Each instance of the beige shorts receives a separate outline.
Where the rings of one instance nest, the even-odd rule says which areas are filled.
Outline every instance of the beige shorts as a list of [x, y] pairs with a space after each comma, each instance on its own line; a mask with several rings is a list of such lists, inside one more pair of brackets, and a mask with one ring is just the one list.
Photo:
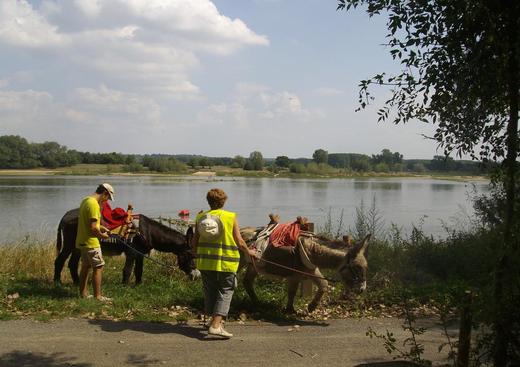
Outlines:
[[100, 267], [105, 265], [105, 263], [102, 255], [101, 248], [82, 248], [81, 251], [81, 257], [83, 264], [88, 264], [89, 266], [90, 267], [95, 268]]

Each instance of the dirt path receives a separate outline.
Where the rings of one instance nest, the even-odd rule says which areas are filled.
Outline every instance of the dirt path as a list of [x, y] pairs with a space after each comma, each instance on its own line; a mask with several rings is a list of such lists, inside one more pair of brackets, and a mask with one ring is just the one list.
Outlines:
[[[375, 362], [392, 361], [392, 357], [387, 354], [381, 340], [371, 339], [364, 334], [369, 326], [380, 332], [390, 329], [400, 341], [409, 336], [403, 332], [398, 319], [352, 320], [330, 320], [322, 322], [301, 322], [289, 325], [257, 322], [229, 323], [226, 328], [236, 336], [229, 340], [221, 340], [207, 336], [203, 327], [194, 322], [183, 324], [138, 322], [118, 322], [103, 320], [70, 319], [43, 323], [28, 320], [0, 322], [0, 367], [39, 366], [53, 367], [76, 366], [218, 366], [229, 365], [233, 367], [244, 366], [272, 367], [277, 366], [353, 366], [360, 365], [395, 366], [395, 364], [379, 364]], [[438, 326], [429, 325], [428, 331], [419, 338], [426, 348], [425, 358], [438, 363], [445, 361], [446, 353], [439, 354], [436, 349], [445, 340]]]

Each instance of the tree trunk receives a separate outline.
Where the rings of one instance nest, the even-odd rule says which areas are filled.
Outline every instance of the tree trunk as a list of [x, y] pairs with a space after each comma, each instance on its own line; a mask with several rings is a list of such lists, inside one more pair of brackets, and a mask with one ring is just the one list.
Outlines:
[[508, 60], [509, 78], [509, 119], [507, 127], [507, 154], [505, 162], [506, 176], [505, 180], [506, 196], [506, 214], [504, 232], [504, 247], [500, 253], [495, 274], [495, 288], [494, 292], [496, 305], [495, 324], [495, 342], [494, 365], [500, 367], [508, 365], [508, 351], [511, 335], [507, 302], [504, 292], [504, 287], [508, 286], [507, 275], [514, 270], [515, 264], [511, 264], [510, 259], [516, 257], [511, 255], [517, 252], [516, 243], [513, 232], [516, 204], [516, 185], [518, 146], [519, 79], [518, 71], [518, 20], [519, 14], [516, 0], [506, 0], [504, 9], [508, 15], [507, 27], [509, 50]]

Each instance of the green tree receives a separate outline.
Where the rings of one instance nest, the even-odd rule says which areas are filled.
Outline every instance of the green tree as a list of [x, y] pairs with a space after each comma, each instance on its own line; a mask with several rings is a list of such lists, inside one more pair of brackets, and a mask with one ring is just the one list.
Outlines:
[[262, 170], [264, 165], [264, 161], [261, 152], [257, 151], [254, 151], [250, 153], [250, 155], [248, 161], [251, 164], [247, 167], [253, 170]]
[[291, 163], [289, 168], [290, 170], [290, 172], [299, 174], [306, 173], [306, 168], [304, 164], [300, 163]]
[[279, 167], [288, 168], [291, 162], [291, 160], [286, 156], [277, 156], [275, 159], [275, 164]]
[[233, 159], [231, 165], [232, 168], [244, 168], [246, 161], [247, 160], [243, 157], [239, 155], [236, 155]]
[[36, 156], [34, 147], [28, 143], [26, 139], [19, 136], [9, 135], [4, 136], [0, 136], [0, 168], [9, 168], [13, 169], [26, 168], [33, 168], [41, 166], [41, 164]]
[[437, 124], [434, 137], [445, 150], [446, 155], [453, 151], [464, 154], [503, 162], [506, 199], [506, 212], [503, 227], [503, 248], [499, 249], [493, 297], [495, 313], [494, 320], [495, 339], [494, 348], [494, 363], [498, 366], [505, 366], [511, 358], [511, 318], [506, 301], [517, 289], [510, 285], [520, 283], [517, 272], [520, 246], [516, 233], [518, 224], [517, 178], [519, 149], [518, 126], [520, 75], [520, 1], [513, 0], [338, 0], [338, 9], [349, 9], [367, 5], [367, 13], [372, 16], [384, 13], [388, 15], [387, 44], [390, 48], [390, 54], [402, 64], [401, 72], [396, 75], [378, 74], [369, 79], [361, 81], [359, 100], [362, 109], [373, 99], [369, 90], [372, 85], [391, 86], [390, 97], [379, 111], [379, 119], [401, 123], [416, 120]]
[[313, 154], [313, 159], [317, 164], [324, 163], [328, 163], [328, 152], [322, 149], [317, 149]]

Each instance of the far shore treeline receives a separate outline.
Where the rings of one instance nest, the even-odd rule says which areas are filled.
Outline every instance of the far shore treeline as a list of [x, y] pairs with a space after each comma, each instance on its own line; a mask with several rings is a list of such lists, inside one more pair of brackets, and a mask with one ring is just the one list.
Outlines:
[[75, 166], [79, 164], [94, 164], [117, 165], [119, 172], [139, 173], [144, 172], [173, 173], [182, 173], [192, 169], [211, 169], [215, 167], [226, 167], [248, 171], [268, 171], [273, 173], [286, 172], [294, 174], [307, 174], [330, 175], [371, 172], [382, 173], [415, 173], [442, 172], [469, 175], [486, 175], [493, 167], [488, 163], [466, 160], [455, 160], [448, 156], [435, 155], [432, 159], [405, 159], [401, 153], [383, 149], [380, 153], [371, 156], [355, 153], [330, 153], [323, 149], [314, 150], [311, 158], [290, 158], [286, 156], [278, 156], [274, 158], [264, 158], [261, 152], [253, 150], [247, 158], [237, 155], [233, 157], [211, 157], [199, 155], [177, 154], [179, 155], [152, 154], [140, 155], [136, 154], [80, 152], [54, 142], [32, 143], [22, 137], [13, 135], [0, 136], [0, 169], [24, 169], [47, 168], [51, 169]]

